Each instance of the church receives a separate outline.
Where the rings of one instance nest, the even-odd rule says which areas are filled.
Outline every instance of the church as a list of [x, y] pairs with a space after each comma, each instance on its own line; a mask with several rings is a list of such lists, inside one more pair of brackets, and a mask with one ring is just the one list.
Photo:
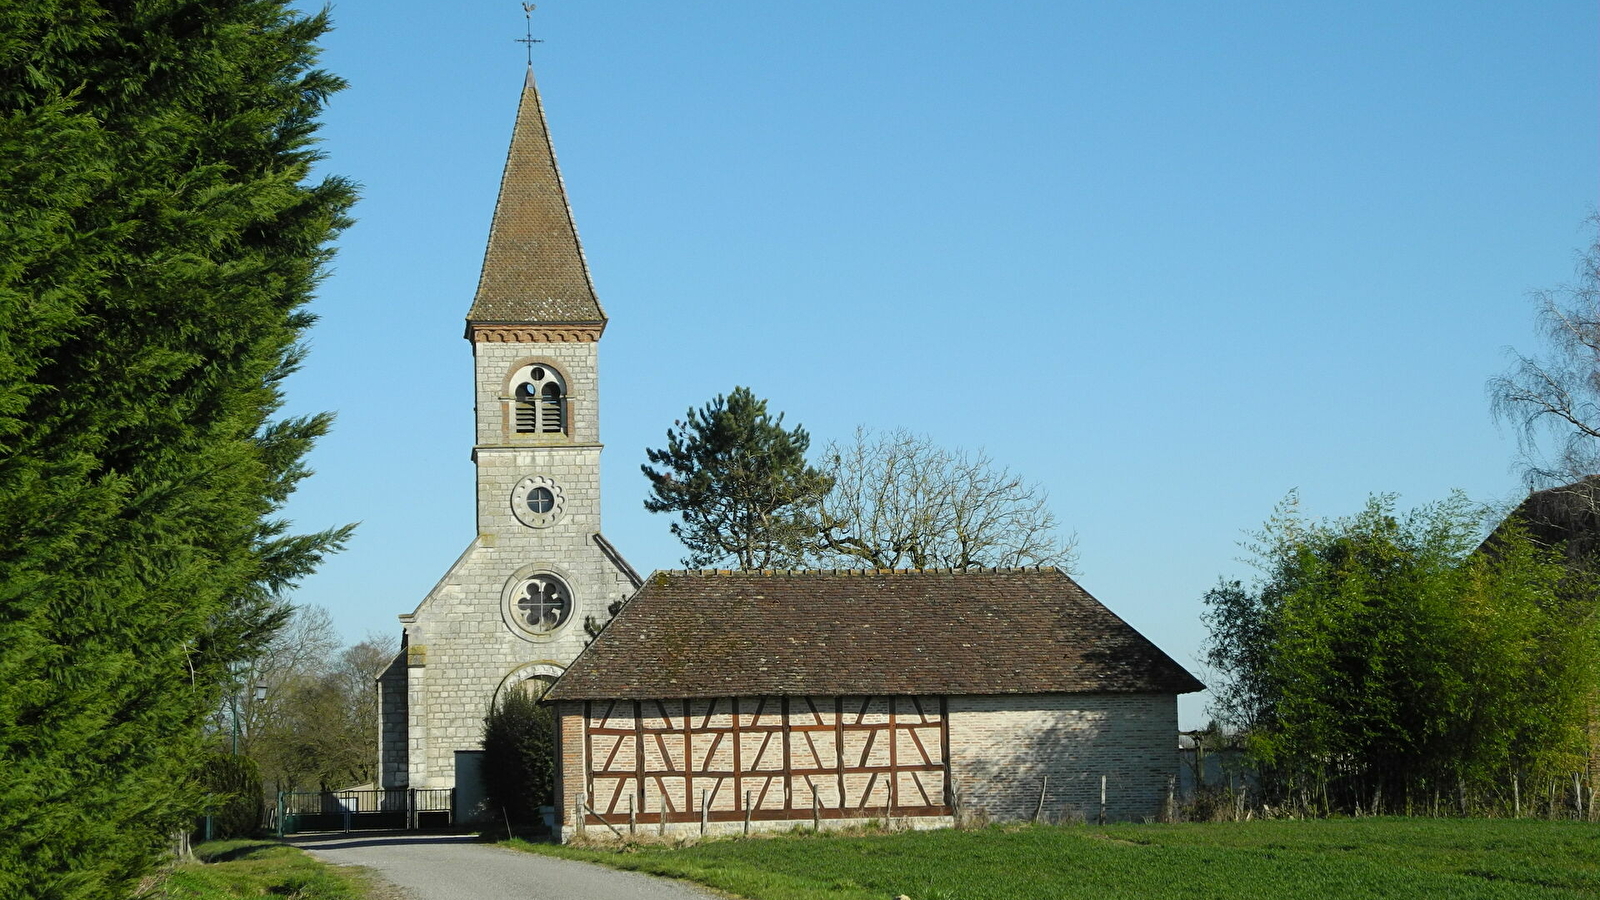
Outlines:
[[1160, 815], [1177, 768], [1177, 695], [1204, 688], [1183, 668], [1057, 569], [658, 572], [642, 579], [600, 531], [597, 355], [607, 319], [593, 289], [531, 69], [524, 83], [479, 282], [465, 325], [474, 360], [477, 536], [413, 611], [402, 616], [402, 650], [380, 679], [380, 788], [454, 789], [457, 821], [472, 821], [482, 796], [477, 775], [484, 715], [496, 698], [534, 678], [542, 682], [557, 718], [557, 833], [561, 838], [709, 832], [892, 820], [913, 827], [938, 827], [966, 818], [1132, 820]]
[[463, 788], [457, 800], [470, 808], [484, 714], [494, 697], [528, 679], [554, 680], [576, 656], [617, 605], [641, 585], [641, 579], [600, 531], [598, 347], [607, 319], [594, 290], [560, 176], [531, 68], [524, 84], [478, 285], [464, 331], [473, 351], [477, 535], [411, 614], [402, 615], [402, 652], [380, 679], [380, 788]]

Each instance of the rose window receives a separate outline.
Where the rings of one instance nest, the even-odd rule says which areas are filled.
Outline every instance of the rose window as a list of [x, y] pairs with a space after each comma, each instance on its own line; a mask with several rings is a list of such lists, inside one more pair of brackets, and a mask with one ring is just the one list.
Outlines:
[[523, 626], [534, 632], [549, 632], [560, 626], [567, 618], [572, 606], [570, 593], [565, 585], [553, 576], [542, 575], [529, 578], [518, 590], [515, 602], [516, 612]]

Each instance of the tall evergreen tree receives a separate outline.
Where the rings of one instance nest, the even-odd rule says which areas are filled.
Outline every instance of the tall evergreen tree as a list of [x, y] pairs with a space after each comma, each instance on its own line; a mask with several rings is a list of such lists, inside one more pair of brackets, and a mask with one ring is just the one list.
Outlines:
[[340, 80], [315, 68], [315, 41], [329, 24], [277, 0], [23, 0], [0, 9], [0, 858], [0, 897], [122, 897], [156, 859], [168, 832], [187, 823], [205, 797], [195, 780], [204, 741], [200, 724], [226, 687], [231, 666], [268, 638], [282, 616], [274, 598], [344, 539], [344, 529], [294, 535], [276, 514], [306, 470], [300, 461], [328, 417], [276, 418], [282, 381], [299, 359], [296, 341], [312, 320], [304, 309], [355, 195], [339, 178], [311, 179], [316, 116]]
[[646, 450], [650, 464], [641, 467], [652, 486], [652, 496], [644, 500], [647, 511], [677, 513], [681, 519], [670, 528], [690, 552], [683, 563], [698, 568], [731, 559], [741, 570], [798, 565], [815, 539], [810, 513], [833, 481], [805, 461], [810, 437], [803, 428], [784, 429], [782, 413], [773, 418], [767, 411], [766, 402], [741, 385], [725, 397], [720, 395], [700, 409], [689, 409], [686, 419], [667, 431], [667, 447]]

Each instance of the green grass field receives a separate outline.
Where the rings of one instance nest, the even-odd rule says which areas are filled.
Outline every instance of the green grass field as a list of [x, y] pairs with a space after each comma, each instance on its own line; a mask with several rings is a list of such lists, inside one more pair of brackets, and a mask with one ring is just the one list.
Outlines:
[[168, 900], [316, 900], [359, 900], [367, 896], [364, 881], [357, 876], [323, 864], [297, 849], [269, 841], [240, 840], [211, 842], [195, 848], [198, 861], [175, 866], [148, 896]]
[[1600, 826], [1539, 820], [1365, 819], [1169, 825], [1025, 827], [851, 835], [805, 834], [709, 841], [679, 848], [646, 845], [617, 850], [521, 844], [523, 849], [694, 881], [754, 900], [813, 900], [817, 898], [889, 898], [903, 893], [916, 900], [1047, 900], [1051, 898], [1169, 898], [1175, 900], [1282, 898], [1533, 898], [1600, 897]]

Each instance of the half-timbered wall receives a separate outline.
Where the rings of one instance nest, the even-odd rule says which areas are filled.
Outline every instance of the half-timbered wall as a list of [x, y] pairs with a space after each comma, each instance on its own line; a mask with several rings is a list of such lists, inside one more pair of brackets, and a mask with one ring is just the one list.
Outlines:
[[578, 823], [569, 810], [586, 801], [585, 827], [635, 828], [677, 823], [949, 817], [948, 783], [949, 733], [944, 701], [935, 697], [743, 697], [687, 700], [595, 701], [562, 704], [563, 769], [583, 772], [581, 786], [564, 776], [565, 822]]

